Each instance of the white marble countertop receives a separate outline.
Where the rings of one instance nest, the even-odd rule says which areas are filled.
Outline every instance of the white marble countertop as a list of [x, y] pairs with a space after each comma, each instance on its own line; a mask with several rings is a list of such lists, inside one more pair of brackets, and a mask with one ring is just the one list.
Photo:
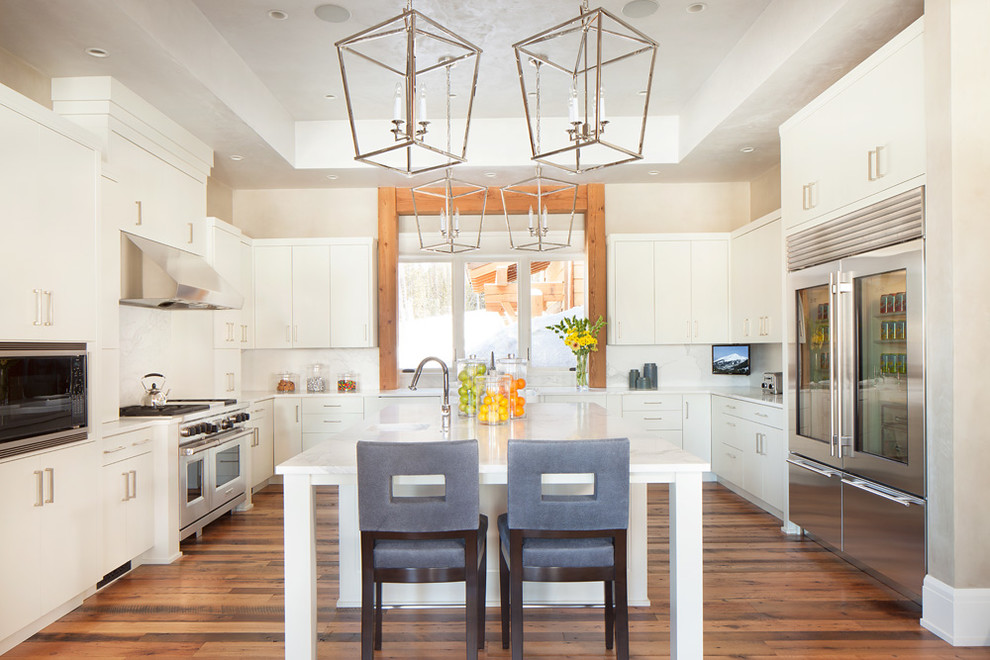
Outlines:
[[139, 417], [129, 418], [124, 417], [114, 421], [104, 423], [100, 425], [100, 431], [101, 437], [109, 437], [158, 425], [166, 425], [171, 422], [176, 422], [175, 418], [164, 417], [154, 418], [141, 418]]
[[658, 439], [629, 421], [608, 413], [603, 407], [592, 403], [535, 403], [528, 406], [527, 416], [500, 426], [484, 426], [474, 418], [452, 418], [450, 431], [446, 434], [441, 431], [440, 409], [436, 404], [389, 405], [372, 419], [360, 422], [340, 435], [345, 439], [328, 440], [276, 466], [276, 473], [284, 475], [319, 475], [331, 478], [332, 483], [354, 483], [356, 472], [355, 445], [358, 440], [373, 440], [410, 442], [477, 438], [479, 442], [481, 483], [506, 483], [506, 449], [508, 439], [580, 439], [629, 437], [631, 445], [631, 483], [670, 481], [670, 474], [678, 472], [705, 472], [711, 469], [710, 464], [670, 443]]

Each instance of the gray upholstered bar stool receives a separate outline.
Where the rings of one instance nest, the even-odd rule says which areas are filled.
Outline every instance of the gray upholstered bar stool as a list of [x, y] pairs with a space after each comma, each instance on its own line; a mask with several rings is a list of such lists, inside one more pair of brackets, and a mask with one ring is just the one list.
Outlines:
[[[361, 660], [372, 660], [373, 649], [382, 649], [382, 583], [465, 582], [467, 658], [473, 660], [484, 645], [485, 577], [488, 519], [479, 513], [479, 460], [477, 440], [434, 442], [357, 442], [358, 499], [362, 573]], [[443, 476], [442, 494], [405, 494], [404, 488], [395, 489], [397, 476]]]
[[[576, 582], [602, 581], [604, 585], [606, 649], [612, 649], [616, 640], [616, 658], [625, 660], [629, 658], [626, 560], [629, 496], [629, 440], [621, 439], [549, 441], [510, 440], [508, 444], [508, 490], [507, 513], [499, 516], [502, 647], [509, 648], [510, 636], [513, 660], [521, 660], [523, 656], [523, 581]], [[594, 474], [593, 492], [589, 494], [562, 495], [545, 492], [544, 475]]]

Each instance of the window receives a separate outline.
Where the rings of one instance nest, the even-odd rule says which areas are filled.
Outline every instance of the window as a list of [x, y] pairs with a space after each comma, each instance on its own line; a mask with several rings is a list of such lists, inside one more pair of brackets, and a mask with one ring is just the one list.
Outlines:
[[398, 268], [397, 352], [399, 368], [414, 368], [423, 357], [432, 355], [440, 358], [448, 364], [452, 364], [453, 352], [453, 301], [450, 262], [399, 262]]

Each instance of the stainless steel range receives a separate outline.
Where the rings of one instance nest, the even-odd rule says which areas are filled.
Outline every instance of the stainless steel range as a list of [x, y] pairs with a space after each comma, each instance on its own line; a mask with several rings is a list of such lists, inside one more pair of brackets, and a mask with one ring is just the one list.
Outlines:
[[121, 417], [170, 417], [178, 420], [178, 512], [180, 541], [195, 533], [200, 535], [204, 527], [224, 514], [247, 502], [248, 446], [247, 441], [253, 433], [244, 426], [249, 417], [246, 403], [239, 403], [235, 400], [172, 400], [164, 406], [131, 406], [120, 410]]

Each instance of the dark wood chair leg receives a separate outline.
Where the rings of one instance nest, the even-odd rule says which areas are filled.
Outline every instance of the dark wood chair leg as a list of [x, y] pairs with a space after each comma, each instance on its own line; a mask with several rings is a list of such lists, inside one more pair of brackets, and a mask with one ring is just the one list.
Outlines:
[[615, 554], [615, 597], [616, 619], [616, 660], [629, 660], [629, 629], [627, 583], [626, 550], [626, 538], [623, 534], [616, 537]]
[[504, 550], [501, 545], [500, 540], [499, 549], [499, 575], [500, 597], [501, 626], [502, 646], [503, 649], [508, 649], [510, 645], [510, 619], [509, 574], [508, 566], [505, 559]]
[[613, 599], [613, 581], [604, 581], [604, 611], [605, 633], [605, 645], [607, 650], [613, 649], [615, 615], [615, 611]]
[[464, 566], [465, 598], [466, 654], [466, 660], [477, 660], [478, 654], [478, 603], [479, 591], [477, 565], [478, 560], [477, 543], [477, 535], [473, 539], [465, 537], [465, 562]]
[[375, 584], [375, 622], [374, 645], [375, 650], [381, 650], [382, 646], [382, 630], [383, 614], [382, 591], [382, 582], [378, 581]]
[[367, 555], [373, 551], [369, 548], [362, 547], [362, 596], [361, 619], [361, 660], [372, 660], [373, 656], [374, 633], [375, 585], [371, 563], [371, 558]]
[[477, 607], [478, 611], [478, 649], [483, 650], [485, 646], [486, 603], [487, 587], [487, 540], [482, 547], [482, 554], [479, 562], [477, 571], [478, 575], [479, 595]]
[[509, 564], [511, 568], [509, 572], [510, 584], [510, 619], [511, 641], [511, 654], [512, 660], [523, 660], [523, 620], [522, 539], [522, 535], [510, 530], [510, 555]]

